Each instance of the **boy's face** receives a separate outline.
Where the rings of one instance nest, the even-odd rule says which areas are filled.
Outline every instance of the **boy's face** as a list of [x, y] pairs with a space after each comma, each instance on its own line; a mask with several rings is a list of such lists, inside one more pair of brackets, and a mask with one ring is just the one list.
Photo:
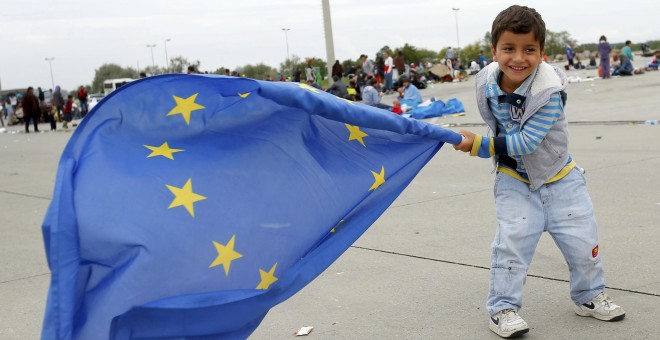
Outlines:
[[494, 61], [498, 62], [500, 68], [503, 72], [500, 85], [504, 91], [511, 92], [518, 88], [535, 70], [538, 65], [543, 61], [542, 57], [544, 52], [535, 36], [533, 32], [525, 33], [514, 33], [510, 31], [505, 31], [500, 36], [496, 46], [491, 47]]

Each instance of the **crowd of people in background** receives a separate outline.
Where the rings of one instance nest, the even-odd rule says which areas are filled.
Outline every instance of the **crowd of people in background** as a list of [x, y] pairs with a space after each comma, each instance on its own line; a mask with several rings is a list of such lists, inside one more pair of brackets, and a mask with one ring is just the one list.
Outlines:
[[[441, 60], [436, 64], [423, 60], [408, 63], [401, 51], [383, 51], [374, 61], [366, 54], [360, 55], [357, 62], [348, 69], [337, 60], [332, 66], [329, 85], [325, 91], [342, 98], [389, 110], [398, 114], [402, 113], [402, 102], [423, 102], [419, 90], [427, 87], [429, 81], [461, 81], [483, 69], [490, 61], [482, 50], [474, 60], [470, 60], [466, 66], [461, 63], [457, 50], [452, 47], [447, 47]], [[89, 110], [87, 87], [80, 86], [77, 93], [63, 94], [59, 85], [53, 90], [48, 90], [48, 98], [39, 86], [35, 95], [33, 87], [29, 87], [25, 93], [16, 94], [12, 93], [0, 99], [0, 123], [4, 126], [7, 121], [9, 125], [23, 122], [27, 133], [31, 122], [34, 127], [34, 131], [38, 131], [38, 122], [49, 122], [51, 131], [57, 130], [57, 123], [61, 122], [63, 128], [67, 128], [72, 120], [83, 118]], [[653, 70], [658, 70], [660, 53], [651, 52], [647, 44], [641, 44], [642, 54], [655, 57], [643, 67], [637, 68], [633, 67], [634, 55], [632, 49], [632, 42], [628, 40], [619, 52], [615, 53], [604, 35], [599, 40], [597, 53], [591, 53], [585, 65], [570, 45], [566, 45], [565, 55], [567, 63], [566, 70], [597, 69], [600, 77], [607, 80], [613, 76], [629, 76]], [[264, 80], [304, 82], [310, 86], [321, 89], [321, 76], [310, 57], [304, 67], [296, 67], [287, 79], [281, 72], [274, 78], [268, 74]], [[383, 96], [397, 94], [390, 106], [382, 101]], [[238, 72], [225, 69], [225, 76], [241, 77]], [[200, 73], [195, 66], [188, 66], [186, 73], [191, 74]], [[146, 74], [141, 72], [139, 78], [147, 78]]]

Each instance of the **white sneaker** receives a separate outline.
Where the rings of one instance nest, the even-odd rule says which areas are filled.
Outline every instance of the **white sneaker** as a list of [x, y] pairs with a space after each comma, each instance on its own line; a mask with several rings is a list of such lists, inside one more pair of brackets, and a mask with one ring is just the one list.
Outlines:
[[495, 333], [504, 338], [518, 337], [528, 332], [529, 328], [526, 322], [519, 316], [517, 312], [512, 309], [505, 309], [490, 317], [489, 328]]
[[581, 316], [590, 317], [605, 321], [617, 321], [622, 320], [625, 316], [625, 312], [621, 307], [614, 303], [612, 299], [606, 293], [601, 293], [588, 302], [581, 305], [575, 305], [575, 313]]

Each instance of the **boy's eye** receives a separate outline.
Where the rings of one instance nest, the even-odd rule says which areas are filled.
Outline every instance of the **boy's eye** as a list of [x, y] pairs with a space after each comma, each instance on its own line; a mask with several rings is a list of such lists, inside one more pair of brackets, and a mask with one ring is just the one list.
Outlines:
[[525, 50], [529, 53], [535, 52], [537, 50], [534, 48], [528, 48]]

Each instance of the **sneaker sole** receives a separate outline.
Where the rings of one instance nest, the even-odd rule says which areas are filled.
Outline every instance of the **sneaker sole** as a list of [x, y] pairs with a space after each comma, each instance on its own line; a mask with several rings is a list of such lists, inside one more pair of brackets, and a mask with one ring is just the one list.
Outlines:
[[529, 332], [529, 328], [524, 329], [516, 331], [510, 333], [506, 333], [500, 332], [500, 331], [495, 324], [491, 323], [489, 323], [489, 327], [491, 331], [492, 331], [501, 337], [506, 338], [514, 338], [519, 337]]
[[613, 316], [607, 317], [609, 316], [601, 316], [591, 312], [583, 311], [581, 309], [575, 308], [574, 310], [577, 315], [584, 317], [592, 317], [599, 320], [604, 321], [613, 322], [623, 320], [625, 317], [625, 313], [619, 315]]

